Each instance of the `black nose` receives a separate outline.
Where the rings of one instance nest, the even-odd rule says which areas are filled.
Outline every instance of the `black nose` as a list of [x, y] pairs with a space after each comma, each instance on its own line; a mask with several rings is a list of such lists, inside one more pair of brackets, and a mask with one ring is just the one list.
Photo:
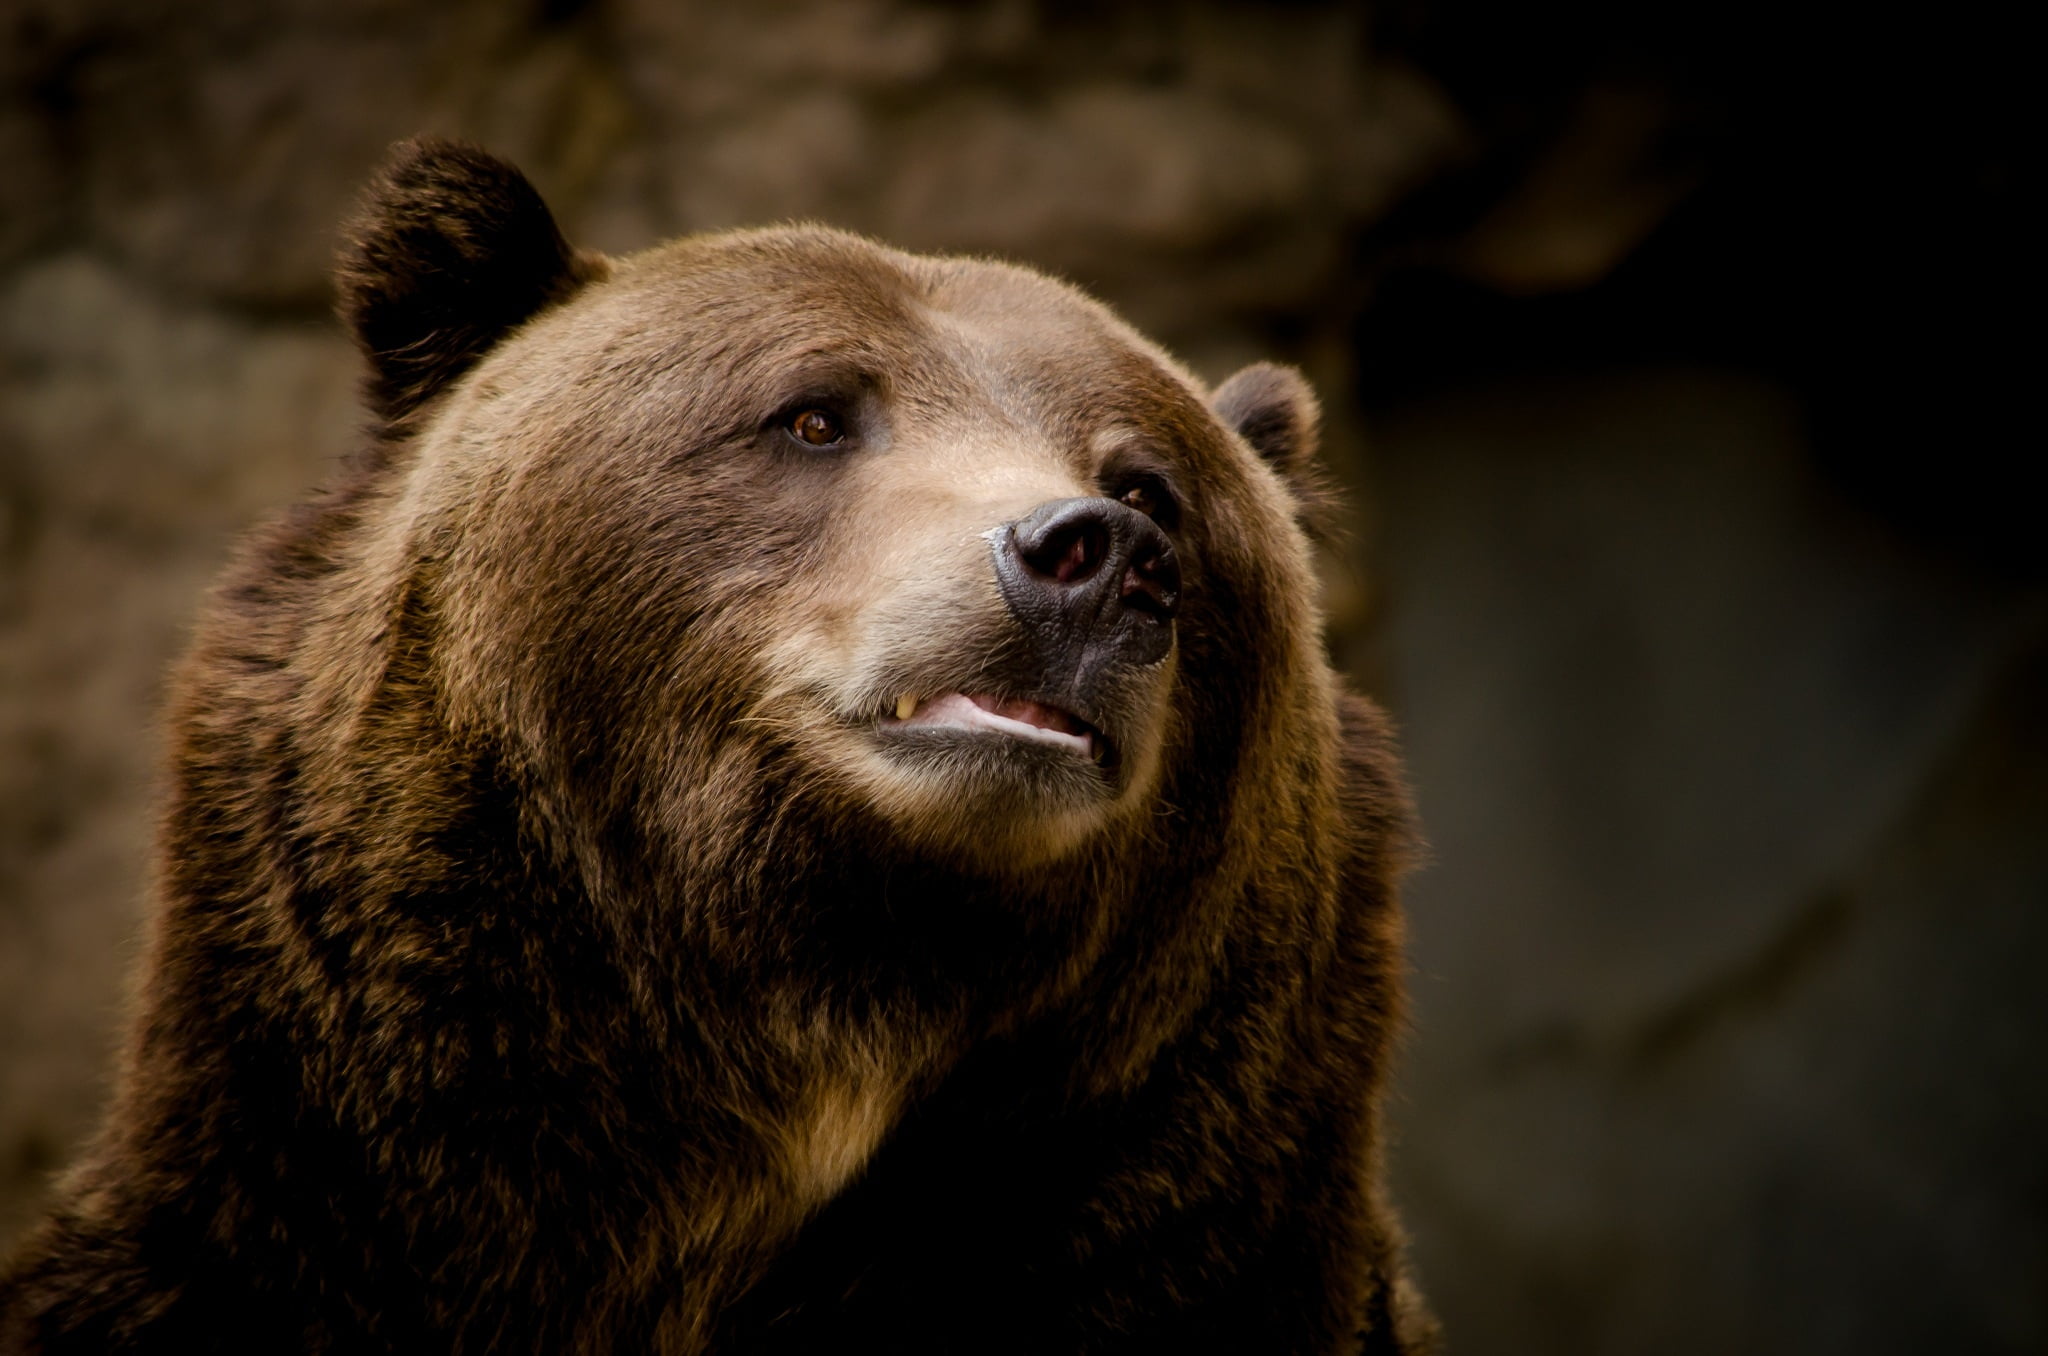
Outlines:
[[1150, 662], [1162, 657], [1171, 643], [1171, 624], [1179, 603], [1180, 571], [1172, 543], [1152, 520], [1125, 505], [1097, 496], [1047, 502], [1011, 525], [996, 543], [995, 566], [1002, 595], [1017, 618], [1062, 649], [1075, 642], [1094, 650], [1106, 644], [1129, 662]]

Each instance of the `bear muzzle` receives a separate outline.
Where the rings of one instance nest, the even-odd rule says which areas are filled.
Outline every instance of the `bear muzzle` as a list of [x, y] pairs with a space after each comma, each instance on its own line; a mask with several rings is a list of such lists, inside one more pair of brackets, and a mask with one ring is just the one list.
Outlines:
[[1005, 645], [999, 659], [979, 663], [977, 687], [938, 693], [903, 692], [882, 719], [881, 728], [894, 735], [965, 739], [1003, 737], [1013, 748], [1038, 750], [1040, 756], [1077, 755], [1107, 771], [1118, 767], [1123, 739], [1148, 723], [1140, 713], [1152, 704], [1137, 695], [1157, 685], [1160, 664], [1171, 653], [1182, 578], [1173, 543], [1154, 521], [1126, 505], [1099, 496], [1053, 500], [987, 533], [996, 579], [1017, 643]]
[[1028, 700], [994, 703], [973, 699], [989, 715], [1028, 722], [1039, 740], [1065, 743], [1110, 766], [1117, 762], [1118, 740], [1106, 732], [1124, 723], [1129, 693], [1171, 653], [1181, 593], [1181, 571], [1172, 541], [1153, 519], [1119, 502], [1099, 496], [1052, 500], [988, 534], [999, 592], [1023, 642], [1018, 660]]

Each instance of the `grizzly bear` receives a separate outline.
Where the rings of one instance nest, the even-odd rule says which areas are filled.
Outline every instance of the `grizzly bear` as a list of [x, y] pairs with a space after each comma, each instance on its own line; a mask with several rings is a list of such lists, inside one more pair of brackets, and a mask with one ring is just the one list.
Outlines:
[[1303, 508], [1313, 499], [1316, 405], [1298, 373], [1258, 364], [1211, 391], [1095, 301], [1024, 267], [907, 254], [809, 225], [688, 237], [624, 259], [573, 250], [521, 174], [467, 145], [408, 142], [370, 190], [339, 267], [340, 310], [367, 357], [374, 433], [328, 489], [253, 537], [221, 582], [175, 687], [154, 919], [134, 1024], [105, 1126], [5, 1275], [0, 1347], [29, 1352], [1411, 1352], [1433, 1339], [1380, 1184], [1380, 1099], [1401, 1007], [1396, 877], [1409, 839], [1404, 795], [1383, 717], [1341, 687], [1326, 658]]

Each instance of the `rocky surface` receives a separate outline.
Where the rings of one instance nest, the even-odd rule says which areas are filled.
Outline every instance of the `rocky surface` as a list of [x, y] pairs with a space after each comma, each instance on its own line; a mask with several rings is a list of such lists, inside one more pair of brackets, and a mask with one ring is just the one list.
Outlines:
[[1403, 1080], [1398, 1175], [1427, 1277], [1466, 1351], [2024, 1351], [2048, 1326], [2041, 1219], [2048, 1137], [2048, 998], [2034, 973], [2048, 948], [2047, 723], [2037, 707], [2048, 672], [2048, 599], [1922, 557], [1815, 479], [1801, 457], [1797, 407], [1764, 382], [1700, 370], [1647, 369], [1500, 387], [1411, 411], [1382, 430], [1389, 696], [1405, 719], [1411, 767], [1436, 859], [1410, 892], [1418, 1037]]

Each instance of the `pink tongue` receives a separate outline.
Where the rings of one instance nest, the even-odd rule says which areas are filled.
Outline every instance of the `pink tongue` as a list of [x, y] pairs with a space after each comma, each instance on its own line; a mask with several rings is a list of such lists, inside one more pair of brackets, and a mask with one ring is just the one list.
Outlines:
[[1076, 719], [1062, 710], [1024, 699], [1000, 699], [985, 695], [967, 694], [973, 703], [983, 709], [1004, 717], [1041, 728], [1077, 735], [1084, 733], [1085, 727]]

